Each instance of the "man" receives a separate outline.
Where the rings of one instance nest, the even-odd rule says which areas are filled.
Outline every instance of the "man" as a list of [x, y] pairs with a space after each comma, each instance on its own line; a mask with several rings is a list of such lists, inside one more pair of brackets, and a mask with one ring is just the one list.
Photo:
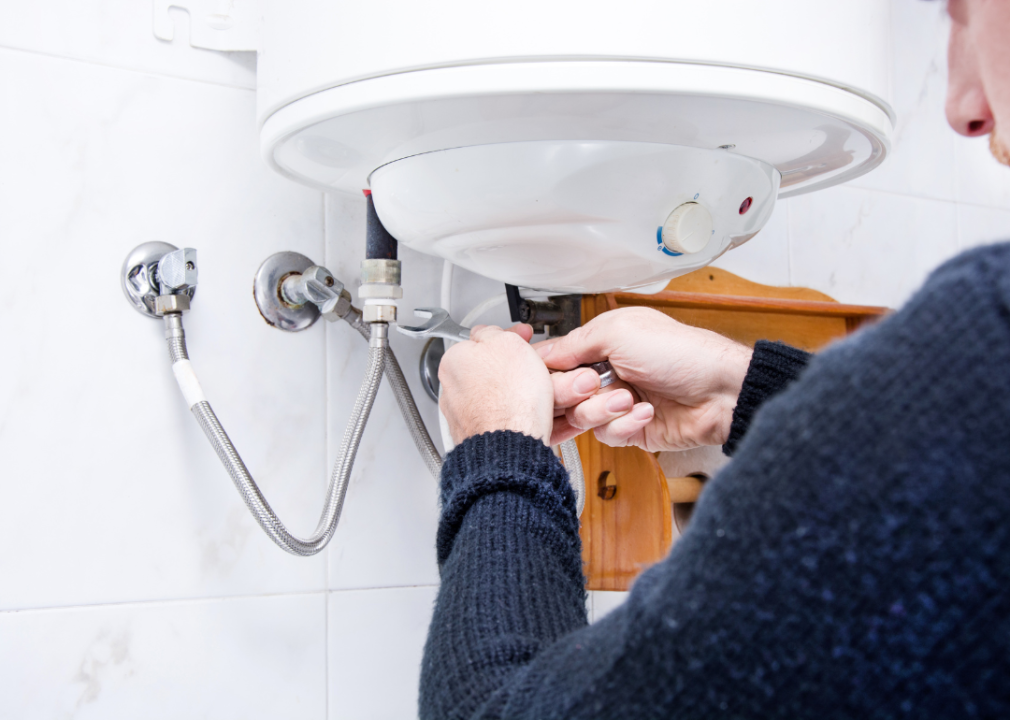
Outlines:
[[[421, 713], [425, 718], [894, 717], [1010, 717], [1010, 245], [969, 252], [941, 267], [901, 312], [814, 357], [785, 346], [760, 342], [754, 351], [646, 309], [625, 309], [602, 315], [565, 338], [531, 347], [529, 327], [477, 329], [441, 362], [442, 408], [458, 446], [447, 458], [442, 476], [443, 511], [437, 541], [442, 583], [422, 666]], [[710, 483], [689, 528], [665, 560], [638, 578], [626, 603], [591, 627], [586, 623], [577, 520], [566, 474], [547, 446], [587, 429], [611, 445], [633, 444], [653, 452], [721, 443], [735, 461]], [[988, 136], [997, 160], [1010, 161], [1010, 0], [951, 0], [950, 75], [947, 114], [952, 127], [963, 135]], [[608, 358], [627, 387], [599, 395], [596, 373], [576, 366]]]

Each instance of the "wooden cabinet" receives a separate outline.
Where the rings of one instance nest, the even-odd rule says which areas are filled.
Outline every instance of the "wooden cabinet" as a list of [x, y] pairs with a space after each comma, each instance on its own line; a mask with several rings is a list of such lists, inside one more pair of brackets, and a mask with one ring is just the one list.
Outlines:
[[[885, 308], [839, 304], [826, 295], [810, 289], [759, 285], [717, 268], [705, 268], [671, 281], [665, 291], [651, 295], [620, 293], [584, 296], [582, 302], [582, 323], [608, 310], [631, 306], [650, 306], [686, 324], [707, 328], [750, 346], [760, 339], [778, 340], [812, 352], [889, 312]], [[611, 448], [598, 442], [592, 433], [585, 433], [577, 439], [586, 478], [586, 504], [581, 520], [584, 565], [589, 590], [626, 590], [641, 571], [667, 554], [673, 539], [671, 487], [677, 501], [689, 500], [697, 481], [671, 478], [669, 484], [655, 456], [637, 448]]]

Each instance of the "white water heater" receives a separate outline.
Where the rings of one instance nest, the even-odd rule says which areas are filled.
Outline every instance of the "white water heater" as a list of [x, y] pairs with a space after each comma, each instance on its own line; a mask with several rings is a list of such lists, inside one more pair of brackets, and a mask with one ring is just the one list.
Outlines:
[[537, 289], [588, 292], [649, 286], [700, 267], [755, 235], [768, 220], [776, 199], [838, 184], [867, 172], [884, 160], [894, 119], [888, 104], [888, 4], [875, 0], [623, 0], [512, 0], [506, 3], [465, 0], [260, 0], [258, 107], [262, 153], [268, 164], [288, 177], [322, 190], [356, 192], [370, 187], [380, 219], [400, 242], [499, 281]]

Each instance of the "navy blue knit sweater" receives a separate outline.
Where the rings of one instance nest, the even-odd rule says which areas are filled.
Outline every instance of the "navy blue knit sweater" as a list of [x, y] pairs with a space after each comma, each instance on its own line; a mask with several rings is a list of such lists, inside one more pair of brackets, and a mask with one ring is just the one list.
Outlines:
[[[422, 718], [925, 718], [1010, 717], [1010, 245], [966, 253], [939, 269], [902, 311], [819, 354], [790, 386], [760, 407], [727, 468], [710, 482], [688, 528], [666, 559], [639, 576], [626, 603], [592, 626], [587, 626], [575, 502], [564, 470], [543, 443], [506, 431], [469, 438], [448, 455], [442, 474], [443, 512], [436, 541], [442, 581], [423, 661], [420, 708]], [[754, 403], [776, 388], [757, 391], [748, 375]]]

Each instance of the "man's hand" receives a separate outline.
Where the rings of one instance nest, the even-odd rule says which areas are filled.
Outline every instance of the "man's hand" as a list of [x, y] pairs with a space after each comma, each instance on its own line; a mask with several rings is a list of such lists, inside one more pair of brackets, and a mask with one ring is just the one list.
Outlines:
[[611, 446], [635, 445], [649, 451], [682, 450], [704, 445], [722, 445], [728, 437], [733, 413], [753, 351], [715, 333], [680, 323], [655, 310], [644, 308], [623, 308], [598, 316], [584, 326], [559, 339], [545, 341], [535, 346], [549, 368], [568, 371], [582, 364], [609, 360], [621, 381], [588, 398], [577, 383], [589, 370], [553, 374], [556, 415], [552, 444], [594, 428], [597, 439]]
[[492, 326], [478, 326], [472, 329], [470, 341], [460, 342], [449, 349], [442, 359], [438, 374], [441, 387], [439, 406], [447, 421], [454, 442], [458, 444], [470, 436], [498, 430], [513, 430], [547, 442], [551, 435], [554, 403], [552, 382], [547, 369], [535, 350], [528, 343], [533, 334], [530, 325], [516, 325], [508, 331]]

